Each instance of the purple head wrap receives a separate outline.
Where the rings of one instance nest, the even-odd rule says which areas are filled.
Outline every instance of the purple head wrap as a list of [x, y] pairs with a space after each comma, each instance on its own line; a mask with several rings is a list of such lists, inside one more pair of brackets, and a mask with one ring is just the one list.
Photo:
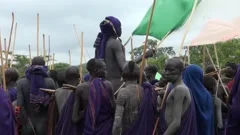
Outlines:
[[121, 22], [116, 18], [112, 16], [109, 16], [105, 18], [105, 20], [100, 23], [100, 27], [101, 31], [98, 35], [94, 45], [95, 49], [96, 47], [95, 58], [104, 59], [105, 55], [105, 49], [106, 43], [110, 36], [111, 37], [118, 37], [118, 39], [121, 35]]
[[47, 106], [49, 104], [50, 98], [48, 94], [44, 93], [44, 92], [39, 90], [39, 88], [47, 88], [46, 84], [45, 83], [44, 78], [48, 77], [47, 70], [48, 72], [48, 70], [47, 66], [31, 65], [33, 66], [28, 67], [28, 68], [25, 73], [26, 77], [30, 82], [30, 102], [33, 106], [35, 111], [38, 112], [41, 105]]

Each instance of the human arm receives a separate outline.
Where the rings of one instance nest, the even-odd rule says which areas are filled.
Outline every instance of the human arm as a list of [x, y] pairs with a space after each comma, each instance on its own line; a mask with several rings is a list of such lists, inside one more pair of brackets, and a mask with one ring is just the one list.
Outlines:
[[108, 89], [109, 89], [110, 95], [110, 100], [111, 104], [115, 111], [116, 108], [116, 105], [114, 93], [113, 87], [111, 82], [109, 81], [105, 81], [105, 84]]
[[81, 90], [82, 90], [81, 86], [82, 85], [78, 86], [75, 92], [75, 99], [73, 107], [72, 121], [75, 123], [79, 122], [81, 119]]
[[127, 98], [126, 89], [124, 88], [120, 90], [118, 96], [117, 95], [116, 106], [115, 116], [114, 120], [112, 132], [113, 135], [120, 135], [121, 133], [122, 117], [123, 117], [124, 109], [124, 105], [126, 101]]
[[214, 103], [216, 107], [216, 114], [217, 122], [217, 126], [219, 129], [223, 128], [222, 115], [221, 106], [222, 108], [221, 101], [219, 98], [215, 98], [214, 101], [215, 99]]
[[21, 80], [17, 81], [17, 88], [16, 86], [17, 92], [17, 106], [19, 106], [23, 107], [24, 103], [24, 97], [22, 85], [23, 81], [21, 78]]
[[[147, 58], [152, 57], [155, 52], [153, 49], [149, 49], [151, 50], [147, 50], [146, 53], [145, 58]], [[142, 55], [133, 60], [134, 62], [138, 64], [142, 61], [142, 56], [144, 55]]]
[[120, 41], [116, 40], [114, 40], [113, 43], [114, 44], [113, 49], [117, 62], [119, 66], [119, 68], [120, 66], [122, 71], [123, 69], [123, 67], [126, 62], [125, 53], [124, 52], [124, 48]]
[[164, 135], [174, 135], [177, 131], [180, 126], [181, 122], [181, 117], [183, 109], [183, 103], [186, 93], [186, 89], [188, 88], [182, 87], [175, 87], [174, 90], [175, 88], [173, 95], [172, 95], [173, 100], [173, 104], [172, 121], [165, 132]]

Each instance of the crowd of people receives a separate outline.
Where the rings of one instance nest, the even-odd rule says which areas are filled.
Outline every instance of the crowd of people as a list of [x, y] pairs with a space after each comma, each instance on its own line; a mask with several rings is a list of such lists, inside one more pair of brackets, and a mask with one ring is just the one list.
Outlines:
[[[96, 51], [95, 58], [90, 59], [87, 63], [88, 74], [81, 78], [78, 67], [74, 66], [70, 66], [63, 71], [57, 72], [53, 70], [49, 71], [43, 58], [39, 56], [33, 58], [32, 63], [27, 69], [24, 77], [19, 78], [17, 69], [10, 68], [5, 71], [6, 84], [7, 90], [0, 88], [0, 134], [3, 135], [157, 135], [238, 135], [240, 131], [239, 105], [240, 101], [240, 88], [239, 84], [240, 78], [240, 70], [237, 64], [233, 63], [226, 63], [225, 70], [220, 73], [213, 65], [207, 66], [205, 71], [195, 64], [185, 64], [180, 57], [174, 57], [167, 60], [160, 80], [156, 79], [155, 77], [159, 70], [155, 65], [146, 65], [142, 73], [138, 64], [142, 61], [142, 56], [130, 61], [126, 61], [125, 55], [125, 51], [120, 39], [121, 33], [121, 23], [117, 18], [110, 16], [104, 19], [100, 24], [101, 31], [98, 35], [94, 45]], [[154, 50], [148, 50], [145, 55], [146, 59], [153, 56], [155, 52]], [[141, 72], [143, 76], [142, 80], [139, 80]], [[220, 84], [222, 79], [223, 85]]]

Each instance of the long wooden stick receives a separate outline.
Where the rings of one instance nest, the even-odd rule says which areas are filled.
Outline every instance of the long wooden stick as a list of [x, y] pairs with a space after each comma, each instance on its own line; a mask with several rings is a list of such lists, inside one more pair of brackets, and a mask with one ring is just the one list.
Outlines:
[[183, 50], [183, 45], [187, 35], [188, 31], [189, 30], [192, 19], [192, 17], [194, 13], [197, 6], [198, 0], [195, 0], [191, 13], [189, 18], [187, 22], [187, 27], [182, 40], [180, 47], [179, 56], [181, 56], [182, 48]]
[[45, 42], [45, 35], [43, 33], [43, 53], [44, 61], [46, 61], [46, 55]]
[[134, 55], [133, 42], [133, 38], [131, 38], [131, 59], [133, 60], [134, 59]]
[[[217, 73], [218, 77], [218, 78], [223, 88], [225, 93], [227, 96], [228, 98], [229, 96], [227, 90], [226, 90], [221, 78], [219, 72]], [[208, 55], [211, 62], [214, 67], [215, 71], [219, 71], [218, 70], [215, 65], [213, 61], [209, 51], [207, 47], [206, 46], [206, 50]]]
[[203, 48], [203, 53], [202, 64], [203, 72], [205, 72], [205, 63], [206, 55], [205, 57], [206, 53], [206, 45], [204, 45]]
[[52, 66], [52, 70], [54, 70], [54, 63], [55, 57], [55, 53], [53, 53]]
[[219, 68], [221, 68], [219, 64], [218, 54], [217, 51], [216, 44], [213, 45], [214, 47], [215, 56], [218, 67]]
[[48, 36], [48, 59], [47, 66], [51, 64], [49, 63], [50, 61], [50, 36]]
[[29, 46], [29, 62], [31, 66], [32, 57], [31, 59], [31, 46], [29, 44], [28, 48]]
[[0, 35], [0, 50], [1, 54], [0, 52], [1, 62], [1, 68], [2, 72], [3, 84], [2, 83], [4, 91], [8, 91], [6, 89], [6, 85], [5, 72], [4, 64], [2, 54], [3, 54], [1, 40], [1, 32]]
[[168, 36], [171, 32], [171, 31], [167, 33], [158, 44], [155, 49], [159, 48], [162, 43]]
[[4, 50], [3, 50], [5, 57], [4, 55], [5, 61], [5, 67], [7, 68], [6, 64], [7, 58], [6, 60], [7, 54], [7, 42], [5, 37], [4, 39]]
[[15, 27], [14, 38], [12, 52], [12, 56], [11, 54], [12, 58], [11, 56], [10, 69], [12, 67], [14, 56], [15, 47], [16, 39], [17, 25], [17, 23], [15, 23]]
[[83, 76], [82, 77], [83, 73], [83, 62], [82, 64], [83, 60], [83, 48], [84, 44], [83, 39], [83, 31], [81, 34], [81, 54], [80, 67], [80, 75], [81, 79], [80, 82], [81, 80], [80, 84], [82, 82]]
[[124, 47], [128, 44], [132, 37], [133, 36], [130, 36], [124, 45]]
[[39, 13], [37, 13], [37, 56], [39, 56]]
[[69, 55], [69, 65], [71, 65], [71, 54], [70, 50], [68, 51]]
[[[165, 90], [163, 98], [160, 105], [160, 110], [162, 110], [164, 103], [165, 100], [167, 95], [167, 92], [170, 86], [170, 83], [168, 83]], [[157, 128], [158, 122], [159, 124], [160, 117], [158, 117], [156, 121], [155, 126], [153, 132], [153, 134], [151, 135], [155, 135], [155, 133]]]
[[8, 47], [6, 53], [7, 53], [6, 58], [5, 64], [8, 69], [8, 61], [9, 63], [8, 58], [8, 54], [10, 50], [11, 42], [12, 37], [12, 33], [14, 25], [14, 13], [12, 13], [12, 22], [10, 34], [9, 38]]
[[148, 24], [148, 27], [146, 33], [145, 43], [143, 53], [142, 59], [142, 63], [141, 67], [140, 74], [139, 84], [141, 85], [142, 84], [143, 72], [145, 64], [145, 57], [147, 46], [148, 38], [151, 26], [152, 19], [155, 7], [156, 0], [154, 0], [152, 5], [152, 9], [150, 17]]

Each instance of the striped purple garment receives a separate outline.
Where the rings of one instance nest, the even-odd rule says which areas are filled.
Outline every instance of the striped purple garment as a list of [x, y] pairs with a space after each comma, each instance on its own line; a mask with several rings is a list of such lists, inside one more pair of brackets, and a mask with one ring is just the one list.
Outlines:
[[84, 131], [84, 135], [111, 135], [112, 133], [112, 129], [114, 118], [114, 105], [112, 105], [111, 100], [111, 96], [112, 96], [109, 89], [108, 89], [104, 83], [104, 79], [98, 78], [96, 78], [92, 80], [89, 92], [89, 101], [88, 106], [86, 110], [85, 118]]

